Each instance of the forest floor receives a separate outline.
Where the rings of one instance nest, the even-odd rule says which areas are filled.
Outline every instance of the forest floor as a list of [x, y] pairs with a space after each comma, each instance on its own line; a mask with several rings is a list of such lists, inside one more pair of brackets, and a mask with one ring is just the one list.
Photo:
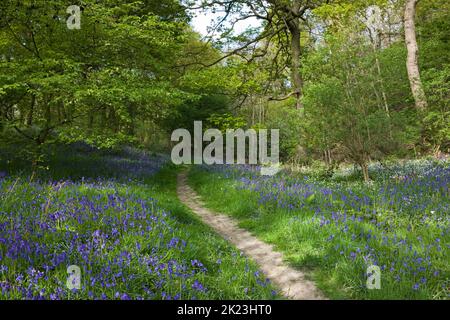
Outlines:
[[178, 174], [178, 183], [177, 190], [179, 199], [196, 214], [208, 225], [243, 252], [248, 257], [255, 261], [271, 282], [276, 285], [287, 298], [295, 299], [308, 300], [312, 299], [316, 300], [324, 298], [323, 294], [319, 291], [313, 282], [307, 279], [307, 275], [301, 271], [293, 269], [284, 263], [282, 254], [274, 250], [272, 246], [260, 240], [244, 229], [238, 227], [237, 223], [234, 219], [222, 214], [211, 211], [205, 208], [196, 192], [187, 184], [187, 177], [185, 172]]
[[[78, 299], [109, 299], [158, 300], [183, 299], [241, 300], [254, 299], [262, 300], [283, 298], [254, 262], [217, 234], [179, 201], [176, 192], [178, 168], [168, 163], [167, 159], [134, 150], [115, 152], [100, 151], [89, 148], [59, 147], [53, 152], [49, 152], [47, 164], [50, 169], [41, 171], [32, 179], [27, 164], [0, 162], [0, 300], [15, 299], [50, 299], [55, 300]], [[81, 286], [79, 290], [70, 290], [65, 283], [68, 278], [67, 267], [74, 264], [80, 268]]]
[[[31, 173], [29, 164], [1, 160], [10, 158], [0, 154], [0, 300], [7, 299], [242, 299], [448, 299], [450, 295], [450, 166], [448, 161], [418, 160], [370, 166], [371, 184], [362, 183], [360, 172], [354, 170], [340, 171], [329, 178], [318, 172], [301, 173], [285, 170], [270, 178], [240, 166], [194, 166], [188, 172], [170, 163], [169, 157], [127, 148], [121, 151], [101, 151], [82, 145], [54, 146], [46, 155], [46, 166], [35, 175]], [[381, 269], [381, 289], [367, 289], [367, 267], [376, 265]], [[73, 290], [67, 286], [67, 267], [77, 265], [81, 272], [81, 289]]]
[[[286, 168], [275, 176], [269, 177], [260, 175], [258, 169], [245, 166], [193, 166], [188, 175], [188, 183], [201, 198], [203, 205], [213, 212], [219, 212], [233, 219], [238, 227], [250, 233], [282, 254], [284, 262], [294, 269], [304, 271], [328, 299], [448, 299], [450, 295], [450, 271], [448, 262], [450, 258], [450, 189], [450, 162], [430, 159], [421, 159], [380, 164], [372, 163], [369, 169], [372, 180], [369, 184], [363, 182], [360, 170], [340, 170], [331, 177], [324, 175], [322, 171], [294, 172]], [[379, 266], [380, 289], [372, 289], [367, 287], [368, 269]]]

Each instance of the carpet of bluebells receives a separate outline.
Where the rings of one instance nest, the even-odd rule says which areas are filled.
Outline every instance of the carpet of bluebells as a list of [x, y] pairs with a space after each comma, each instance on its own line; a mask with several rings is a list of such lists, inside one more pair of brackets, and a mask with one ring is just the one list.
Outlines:
[[[322, 289], [332, 297], [398, 299], [449, 299], [450, 292], [450, 163], [445, 161], [417, 160], [383, 166], [377, 163], [370, 166], [370, 173], [373, 181], [366, 185], [354, 177], [359, 174], [353, 168], [337, 171], [332, 178], [324, 179], [312, 173], [308, 175], [284, 171], [273, 177], [265, 177], [258, 174], [257, 168], [229, 166], [206, 167], [191, 173], [191, 182], [213, 207], [227, 211], [241, 220], [241, 225], [246, 226], [284, 251], [292, 264], [302, 267], [311, 267], [315, 270], [315, 277]], [[381, 268], [381, 290], [368, 290], [366, 286], [367, 275], [366, 270], [371, 264]], [[219, 198], [208, 190], [220, 190]]]
[[[59, 165], [30, 181], [29, 175], [0, 172], [0, 299], [193, 299], [216, 298], [270, 298], [277, 295], [256, 268], [236, 251], [204, 229], [190, 230], [192, 223], [181, 225], [177, 220], [154, 195], [158, 193], [149, 181], [161, 168], [168, 159], [129, 149], [120, 153], [107, 155], [89, 150], [89, 154], [68, 149], [58, 152], [58, 158], [53, 160]], [[67, 269], [70, 265], [79, 266], [81, 273], [81, 289], [67, 288], [68, 275]], [[209, 238], [211, 247], [202, 241]], [[190, 237], [190, 233], [205, 233]], [[201, 251], [209, 254], [199, 256]]]

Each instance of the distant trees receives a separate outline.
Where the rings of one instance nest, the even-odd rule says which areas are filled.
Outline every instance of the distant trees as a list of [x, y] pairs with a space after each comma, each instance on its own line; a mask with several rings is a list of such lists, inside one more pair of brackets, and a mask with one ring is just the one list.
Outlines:
[[[82, 13], [81, 30], [68, 30], [66, 9], [73, 1], [33, 1], [4, 0], [0, 4], [0, 141], [4, 145], [13, 145], [36, 164], [41, 160], [42, 149], [47, 143], [83, 141], [101, 148], [129, 142], [152, 146], [164, 139], [169, 143], [170, 131], [182, 127], [189, 129], [195, 121], [234, 118], [247, 120], [246, 127], [280, 129], [281, 159], [303, 162], [313, 159], [323, 159], [331, 169], [337, 162], [346, 160], [360, 165], [365, 179], [369, 179], [367, 167], [369, 161], [390, 155], [401, 156], [430, 152], [447, 152], [450, 146], [449, 111], [450, 66], [448, 33], [450, 5], [447, 0], [423, 0], [419, 2], [410, 0], [319, 0], [315, 1], [273, 0], [216, 0], [190, 1], [167, 0], [140, 2], [117, 0], [102, 2], [91, 0], [80, 2]], [[212, 27], [213, 37], [202, 39], [188, 24], [193, 9], [218, 10], [224, 14]], [[262, 23], [237, 35], [233, 28], [240, 20], [257, 19]]]
[[309, 56], [305, 61], [305, 114], [302, 126], [304, 130], [304, 144], [311, 152], [319, 151], [325, 155], [330, 166], [330, 153], [335, 153], [334, 157], [348, 160], [360, 166], [365, 181], [369, 181], [368, 165], [371, 160], [380, 159], [386, 155], [399, 150], [404, 139], [403, 128], [408, 124], [403, 113], [395, 109], [390, 113], [386, 112], [383, 101], [379, 92], [383, 89], [390, 93], [390, 82], [388, 78], [381, 84], [378, 80], [379, 75], [375, 60], [378, 58], [373, 52], [370, 45], [361, 37], [352, 32], [355, 27], [346, 31], [342, 30], [338, 35], [331, 35], [327, 37], [327, 45]]
[[[380, 1], [359, 0], [355, 1], [334, 1], [325, 3], [311, 11], [309, 23], [312, 34], [302, 36], [310, 42], [303, 51], [300, 69], [303, 81], [303, 110], [297, 120], [274, 121], [285, 114], [284, 109], [269, 108], [259, 102], [254, 108], [264, 107], [272, 112], [264, 112], [263, 125], [287, 126], [282, 131], [296, 134], [297, 148], [291, 146], [289, 150], [298, 150], [298, 155], [283, 154], [285, 161], [308, 162], [315, 159], [323, 159], [331, 169], [340, 161], [349, 161], [359, 165], [365, 180], [369, 180], [368, 162], [393, 156], [401, 157], [429, 152], [438, 153], [440, 149], [448, 151], [450, 141], [449, 128], [449, 69], [448, 38], [444, 34], [448, 27], [448, 4], [440, 0], [434, 1], [422, 0], [418, 9], [418, 44], [424, 50], [416, 63], [422, 66], [422, 85], [423, 95], [415, 95], [410, 85], [410, 74], [406, 64], [408, 52], [405, 40], [409, 28], [404, 28], [405, 1], [390, 0]], [[415, 98], [427, 95], [428, 107], [416, 107]], [[288, 142], [294, 140], [284, 137]], [[294, 126], [301, 127], [300, 132]]]

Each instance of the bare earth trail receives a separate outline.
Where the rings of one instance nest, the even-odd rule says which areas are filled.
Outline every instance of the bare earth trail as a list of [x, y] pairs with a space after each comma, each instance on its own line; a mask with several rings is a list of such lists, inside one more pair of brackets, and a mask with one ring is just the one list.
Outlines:
[[306, 279], [305, 274], [286, 265], [283, 261], [283, 255], [275, 251], [272, 246], [260, 240], [247, 231], [239, 227], [235, 220], [225, 215], [213, 212], [205, 208], [200, 198], [192, 188], [187, 183], [187, 178], [186, 173], [179, 173], [178, 178], [177, 191], [179, 199], [201, 218], [203, 222], [209, 225], [217, 232], [233, 244], [246, 255], [257, 263], [266, 276], [274, 285], [278, 287], [285, 296], [291, 299], [319, 300], [325, 298], [312, 281]]

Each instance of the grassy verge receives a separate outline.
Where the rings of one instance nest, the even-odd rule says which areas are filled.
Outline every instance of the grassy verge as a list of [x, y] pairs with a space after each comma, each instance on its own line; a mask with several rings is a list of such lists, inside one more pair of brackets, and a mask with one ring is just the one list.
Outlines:
[[[448, 183], [449, 175], [448, 167], [429, 170], [422, 177], [399, 181], [380, 178], [371, 185], [348, 181], [336, 182], [286, 174], [271, 178], [260, 177], [237, 170], [214, 170], [197, 167], [191, 170], [188, 181], [212, 209], [228, 214], [238, 219], [240, 226], [246, 228], [284, 253], [287, 260], [292, 266], [309, 270], [312, 277], [330, 299], [448, 299], [450, 284], [449, 277], [450, 243]], [[367, 279], [366, 270], [369, 265], [379, 266], [381, 270], [381, 289], [368, 290], [366, 284]]]
[[[49, 168], [31, 181], [27, 169], [7, 167], [8, 171], [0, 176], [0, 299], [270, 299], [278, 297], [258, 271], [256, 265], [247, 259], [203, 224], [183, 205], [178, 201], [176, 194], [176, 179], [177, 169], [145, 154], [106, 154], [95, 152], [88, 154], [68, 150], [58, 152], [50, 159]], [[67, 268], [70, 264], [79, 266], [81, 271], [81, 288], [69, 290], [66, 285], [68, 277]]]

